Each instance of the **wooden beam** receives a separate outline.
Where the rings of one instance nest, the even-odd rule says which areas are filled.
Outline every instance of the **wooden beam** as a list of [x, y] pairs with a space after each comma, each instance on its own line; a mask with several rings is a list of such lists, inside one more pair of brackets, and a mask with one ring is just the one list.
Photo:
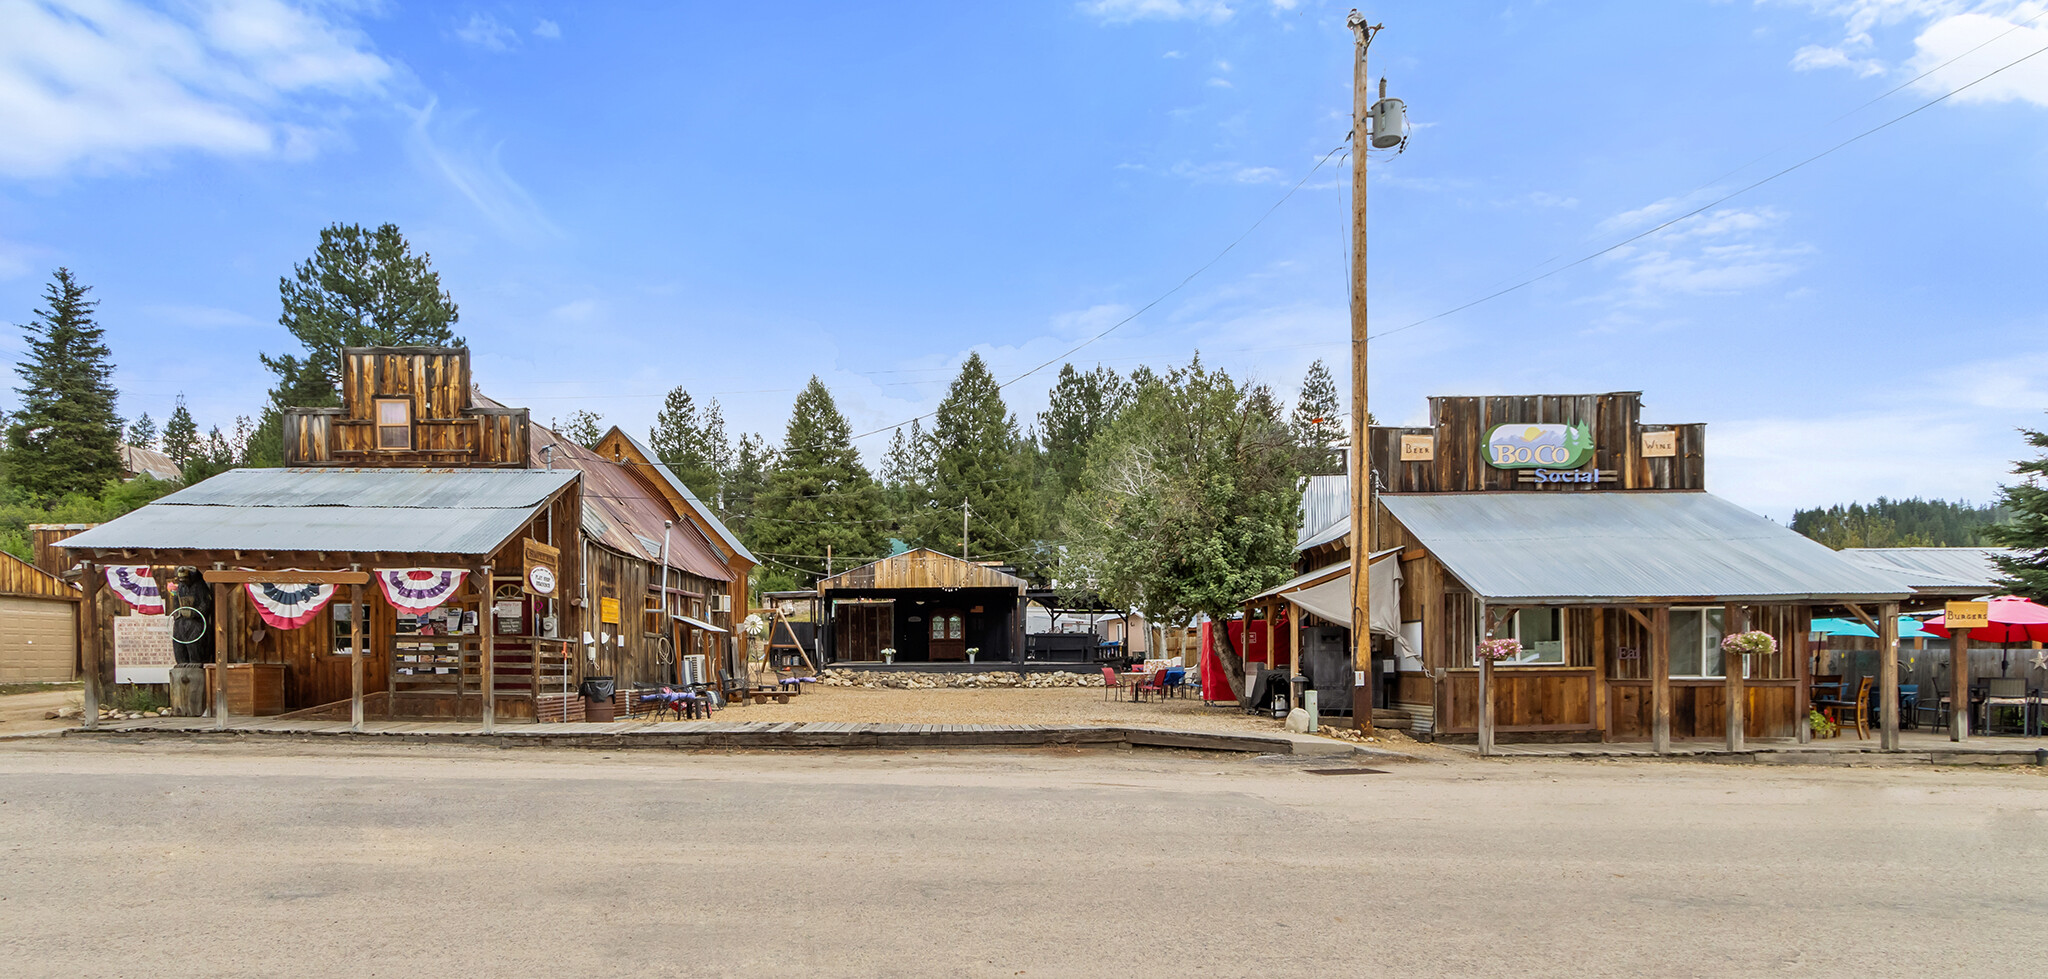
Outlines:
[[[494, 638], [496, 623], [494, 602], [495, 596], [491, 593], [492, 567], [485, 564], [479, 571], [486, 590], [479, 616], [481, 639], [482, 705], [482, 731], [486, 734], [493, 733], [495, 717], [495, 687]], [[534, 669], [538, 669], [538, 649], [533, 658]]]
[[1654, 751], [1661, 756], [1670, 751], [1672, 703], [1670, 679], [1670, 606], [1659, 606], [1654, 611], [1651, 632], [1653, 712], [1652, 735]]
[[1951, 633], [1950, 733], [1952, 742], [1962, 742], [1967, 738], [1970, 721], [1970, 701], [1968, 651], [1969, 629], [1953, 629]]
[[350, 664], [351, 684], [351, 732], [361, 734], [364, 722], [364, 662], [366, 630], [365, 625], [366, 609], [362, 584], [351, 585], [351, 632], [350, 636], [351, 660]]
[[[1492, 694], [1493, 662], [1491, 658], [1481, 655], [1479, 659], [1479, 669], [1477, 683], [1478, 716], [1477, 721], [1477, 736], [1480, 756], [1491, 756], [1494, 751], [1495, 715]], [[1494, 610], [1482, 603], [1482, 629], [1479, 637], [1482, 642], [1493, 637]]]
[[[214, 621], [211, 625], [214, 631], [214, 681], [213, 685], [215, 730], [226, 730], [228, 710], [226, 691], [226, 667], [228, 660], [230, 629], [224, 627], [229, 614], [232, 591], [225, 583], [211, 582], [214, 595]], [[216, 564], [216, 571], [221, 570], [222, 564]]]
[[211, 570], [204, 572], [204, 579], [209, 583], [329, 584], [342, 585], [359, 585], [369, 582], [369, 573], [358, 570], [344, 571], [307, 571], [291, 570], [281, 571]]
[[78, 619], [76, 624], [80, 641], [79, 652], [83, 669], [83, 727], [87, 730], [97, 729], [99, 713], [103, 698], [101, 683], [102, 652], [98, 610], [98, 595], [105, 578], [101, 570], [89, 562], [81, 566], [82, 601], [76, 606]]
[[1646, 617], [1641, 611], [1633, 607], [1622, 606], [1621, 608], [1629, 615], [1648, 633], [1655, 633], [1655, 627], [1650, 618]]
[[1881, 750], [1896, 751], [1899, 747], [1899, 735], [1898, 606], [1896, 602], [1879, 605], [1880, 626], [1877, 630], [1879, 637], [1879, 692], [1880, 698]]
[[[1881, 627], [1875, 619], [1859, 605], [1852, 603], [1844, 603], [1846, 609], [1850, 611], [1854, 616], [1875, 633], [1881, 632]], [[1896, 628], [1896, 621], [1893, 626]]]
[[[1723, 665], [1725, 679], [1726, 713], [1725, 749], [1731, 753], [1745, 751], [1746, 697], [1744, 670], [1746, 657], [1741, 654], [1728, 654], [1724, 652]], [[1723, 636], [1732, 636], [1747, 629], [1744, 606], [1729, 604], [1724, 607]]]

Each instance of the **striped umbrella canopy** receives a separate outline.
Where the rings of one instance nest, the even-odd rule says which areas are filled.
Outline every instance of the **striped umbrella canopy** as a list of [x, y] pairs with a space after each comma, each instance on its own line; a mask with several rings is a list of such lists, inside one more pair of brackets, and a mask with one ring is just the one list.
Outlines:
[[[2016, 596], [2000, 596], [1989, 600], [1989, 627], [1969, 629], [1971, 640], [1989, 643], [2048, 642], [2048, 608]], [[1943, 615], [1930, 619], [1924, 624], [1928, 633], [1941, 638], [1950, 638]]]

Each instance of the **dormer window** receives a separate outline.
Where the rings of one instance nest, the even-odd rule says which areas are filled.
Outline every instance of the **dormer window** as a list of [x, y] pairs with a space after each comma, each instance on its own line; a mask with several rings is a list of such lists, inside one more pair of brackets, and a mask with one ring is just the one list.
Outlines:
[[385, 450], [404, 450], [412, 448], [411, 413], [411, 404], [410, 400], [390, 399], [378, 399], [376, 403], [377, 448]]

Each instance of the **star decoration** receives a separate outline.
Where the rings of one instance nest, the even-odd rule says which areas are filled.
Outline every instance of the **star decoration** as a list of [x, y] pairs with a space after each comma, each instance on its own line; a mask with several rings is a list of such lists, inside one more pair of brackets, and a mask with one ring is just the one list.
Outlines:
[[2036, 669], [2048, 670], [2048, 649], [2034, 651], [2033, 658], [2033, 668]]

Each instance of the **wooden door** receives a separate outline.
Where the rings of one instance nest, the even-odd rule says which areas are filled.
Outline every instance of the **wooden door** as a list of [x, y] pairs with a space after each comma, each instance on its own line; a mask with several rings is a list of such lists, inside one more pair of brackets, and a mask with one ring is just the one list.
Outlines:
[[958, 609], [936, 609], [929, 618], [929, 657], [931, 661], [964, 661], [966, 645], [965, 613]]

